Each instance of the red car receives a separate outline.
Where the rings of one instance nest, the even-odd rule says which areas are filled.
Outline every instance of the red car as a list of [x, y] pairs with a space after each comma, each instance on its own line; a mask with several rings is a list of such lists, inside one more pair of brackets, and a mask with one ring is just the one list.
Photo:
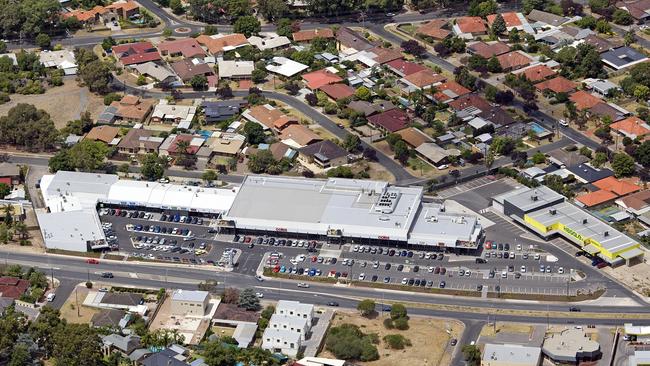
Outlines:
[[485, 248], [487, 249], [491, 249], [492, 247], [492, 243], [491, 241], [487, 241], [485, 244]]
[[248, 237], [248, 236], [244, 238], [244, 243], [250, 243], [251, 241], [251, 237]]
[[609, 265], [605, 262], [602, 262], [598, 263], [596, 267], [599, 269], [601, 269], [608, 266]]
[[99, 264], [99, 260], [92, 258], [86, 260], [86, 263], [91, 264]]
[[313, 256], [312, 258], [311, 256], [311, 262], [316, 262], [317, 260], [317, 256]]
[[442, 267], [440, 270], [440, 274], [443, 275], [446, 273], [446, 268]]
[[280, 267], [281, 266], [277, 265], [271, 270], [275, 273], [278, 273], [280, 271]]

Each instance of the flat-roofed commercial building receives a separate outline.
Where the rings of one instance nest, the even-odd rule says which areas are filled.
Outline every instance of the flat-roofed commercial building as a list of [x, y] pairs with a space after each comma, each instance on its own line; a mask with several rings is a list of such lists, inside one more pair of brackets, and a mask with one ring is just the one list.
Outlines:
[[560, 235], [591, 255], [596, 256], [613, 265], [619, 265], [625, 263], [629, 265], [643, 259], [644, 253], [639, 243], [585, 211], [566, 201], [563, 196], [544, 186], [534, 188], [519, 188], [493, 198], [493, 206], [499, 211], [525, 226], [533, 232], [546, 239], [556, 235]]
[[448, 214], [441, 205], [422, 205], [422, 187], [396, 187], [382, 181], [360, 180], [336, 178], [325, 180], [279, 177], [248, 176], [243, 182], [230, 210], [225, 214], [222, 229], [230, 228], [234, 232], [242, 234], [261, 234], [304, 237], [329, 241], [366, 242], [385, 244], [407, 244], [425, 246], [476, 248], [482, 232], [481, 227], [475, 217]]

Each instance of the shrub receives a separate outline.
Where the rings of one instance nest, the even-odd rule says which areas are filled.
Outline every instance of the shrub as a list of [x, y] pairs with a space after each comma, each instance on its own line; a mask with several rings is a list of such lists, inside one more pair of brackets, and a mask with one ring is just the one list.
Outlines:
[[373, 342], [373, 337], [369, 337], [360, 330], [357, 326], [350, 324], [343, 324], [340, 326], [331, 328], [328, 333], [325, 346], [327, 350], [333, 353], [335, 357], [345, 360], [374, 361], [380, 357], [377, 349]]
[[91, 289], [93, 286], [92, 282], [89, 281], [85, 283], [85, 286], [89, 289]]
[[383, 322], [384, 327], [387, 329], [393, 329], [394, 327], [393, 320], [390, 318], [385, 318]]
[[411, 346], [412, 345], [409, 339], [405, 338], [403, 335], [397, 334], [391, 334], [383, 337], [383, 340], [388, 348], [398, 350], [403, 349], [407, 346]]
[[401, 330], [405, 330], [409, 329], [408, 320], [406, 317], [401, 317], [403, 318], [398, 318], [393, 320], [394, 325], [396, 329]]

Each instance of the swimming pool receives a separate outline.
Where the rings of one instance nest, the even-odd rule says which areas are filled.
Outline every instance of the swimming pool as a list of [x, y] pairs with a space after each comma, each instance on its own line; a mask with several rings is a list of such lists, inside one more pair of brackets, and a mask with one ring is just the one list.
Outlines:
[[549, 135], [551, 132], [537, 123], [536, 122], [532, 122], [528, 124], [530, 128], [537, 136], [537, 137], [541, 138]]

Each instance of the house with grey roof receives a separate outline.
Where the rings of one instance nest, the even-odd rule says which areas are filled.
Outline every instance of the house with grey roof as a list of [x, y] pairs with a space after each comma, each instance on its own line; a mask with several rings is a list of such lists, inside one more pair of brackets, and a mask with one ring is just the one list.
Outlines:
[[299, 154], [298, 160], [308, 164], [314, 164], [321, 168], [325, 169], [326, 168], [339, 166], [347, 163], [348, 152], [344, 149], [329, 140], [324, 140], [306, 146], [298, 150]]
[[120, 353], [127, 358], [132, 352], [141, 347], [141, 340], [139, 336], [135, 335], [128, 335], [124, 336], [117, 334], [113, 333], [102, 337], [102, 352], [107, 358], [111, 353], [116, 352]]
[[619, 70], [630, 67], [634, 65], [648, 61], [648, 57], [645, 55], [628, 46], [625, 46], [607, 51], [601, 54], [601, 61], [607, 66], [615, 70]]
[[173, 292], [171, 298], [171, 313], [175, 315], [181, 315], [185, 316], [189, 315], [203, 317], [208, 309], [208, 304], [210, 297], [208, 291], [195, 291], [178, 289]]

